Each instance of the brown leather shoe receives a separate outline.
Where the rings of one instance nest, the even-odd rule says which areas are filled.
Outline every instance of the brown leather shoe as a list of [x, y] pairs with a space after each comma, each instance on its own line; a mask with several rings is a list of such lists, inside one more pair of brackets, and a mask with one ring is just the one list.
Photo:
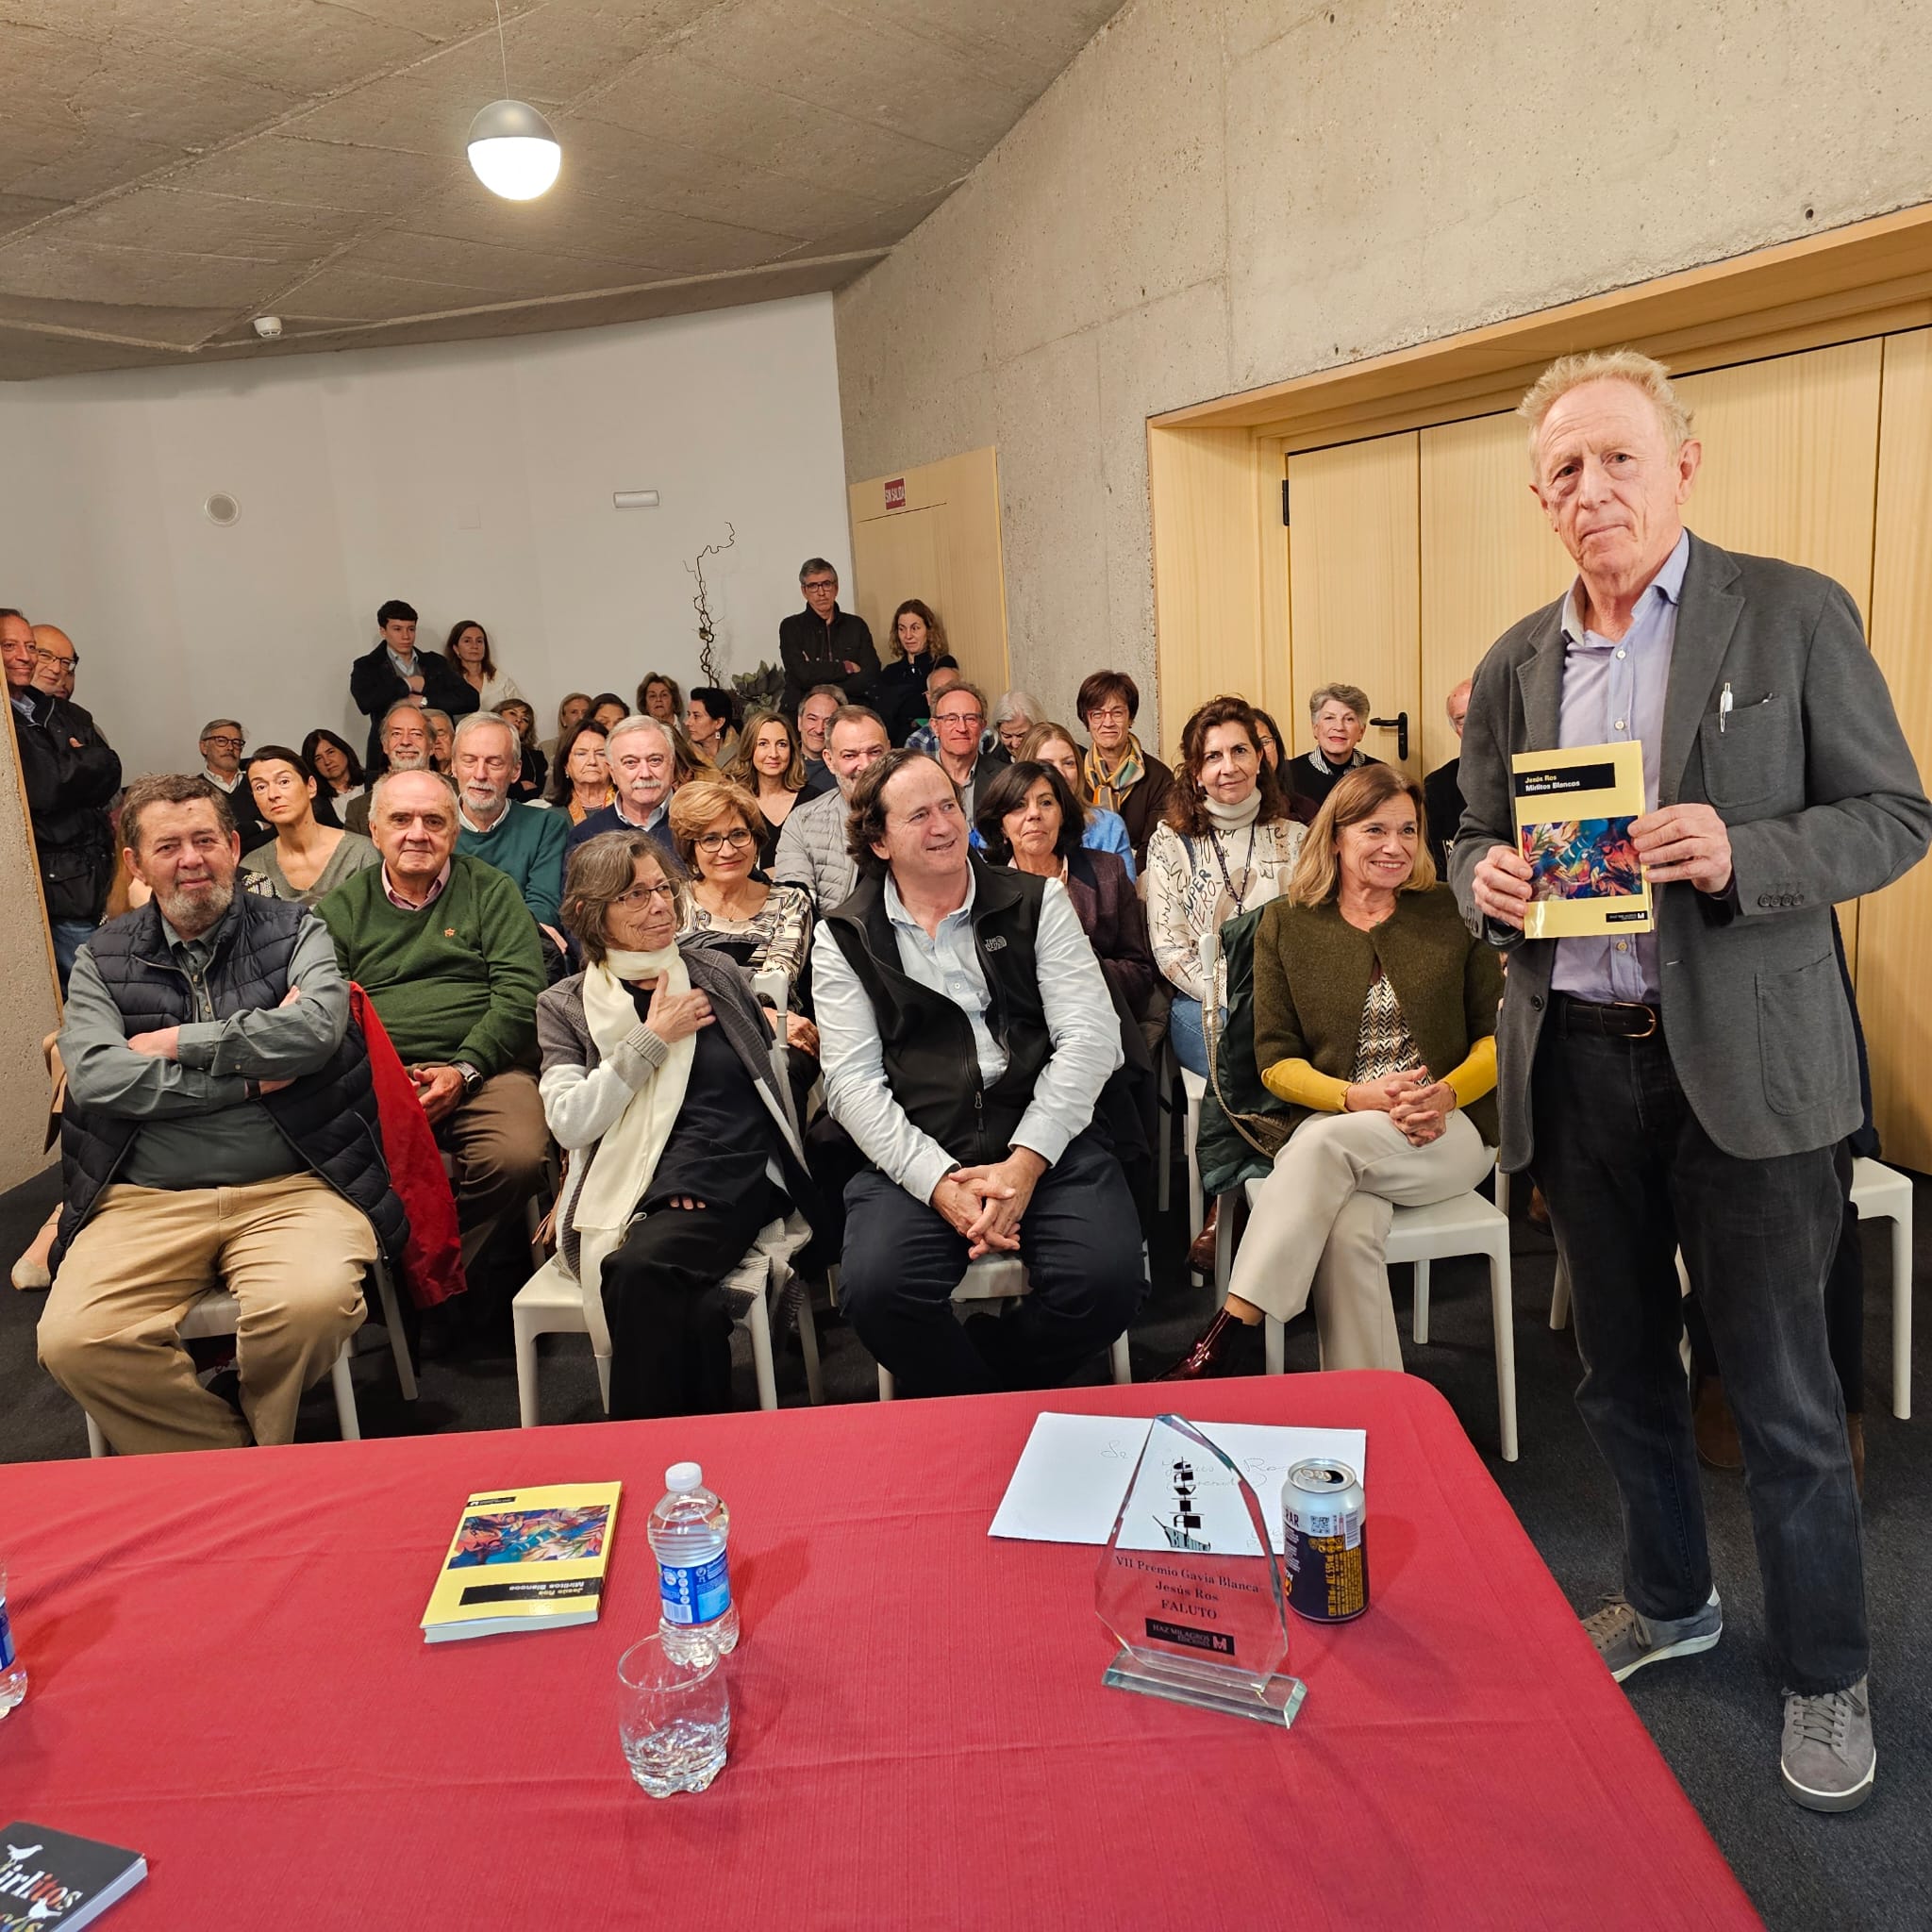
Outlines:
[[1547, 1206], [1541, 1187], [1533, 1185], [1526, 1215], [1533, 1225], [1546, 1232], [1551, 1229], [1551, 1221]]
[[1718, 1376], [1707, 1376], [1698, 1382], [1693, 1404], [1693, 1434], [1699, 1459], [1715, 1470], [1730, 1472], [1742, 1470], [1743, 1462], [1740, 1441]]
[[1232, 1359], [1237, 1341], [1248, 1325], [1224, 1308], [1216, 1314], [1187, 1355], [1157, 1379], [1163, 1381], [1182, 1381], [1228, 1375], [1237, 1373]]
[[1202, 1228], [1190, 1244], [1187, 1257], [1189, 1269], [1199, 1274], [1211, 1277], [1215, 1272], [1219, 1201], [1217, 1196], [1208, 1203]]
[[1862, 1413], [1849, 1411], [1846, 1418], [1848, 1444], [1857, 1491], [1862, 1498], [1864, 1487], [1865, 1462], [1865, 1446]]

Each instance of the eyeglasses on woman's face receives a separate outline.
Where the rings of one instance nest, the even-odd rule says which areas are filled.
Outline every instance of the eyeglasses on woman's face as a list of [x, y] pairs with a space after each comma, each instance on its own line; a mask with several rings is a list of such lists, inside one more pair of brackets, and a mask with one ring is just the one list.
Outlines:
[[669, 903], [675, 901], [675, 890], [672, 882], [664, 881], [657, 884], [636, 885], [616, 896], [612, 902], [614, 906], [633, 910], [641, 908], [657, 898]]
[[708, 854], [715, 854], [725, 848], [741, 849], [755, 843], [753, 832], [741, 825], [724, 831], [708, 831], [698, 836], [694, 842], [698, 849]]

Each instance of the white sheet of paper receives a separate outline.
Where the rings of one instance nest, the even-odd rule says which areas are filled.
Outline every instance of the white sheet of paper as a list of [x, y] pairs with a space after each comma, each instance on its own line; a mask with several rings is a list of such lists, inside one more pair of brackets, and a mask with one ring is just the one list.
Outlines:
[[[1042, 1412], [1039, 1415], [990, 1528], [990, 1537], [1100, 1545], [1107, 1543], [1150, 1427], [1148, 1419]], [[1255, 1490], [1276, 1551], [1281, 1549], [1279, 1492], [1289, 1468], [1307, 1458], [1337, 1458], [1357, 1471], [1366, 1488], [1366, 1431], [1193, 1421], [1187, 1419], [1230, 1457]]]

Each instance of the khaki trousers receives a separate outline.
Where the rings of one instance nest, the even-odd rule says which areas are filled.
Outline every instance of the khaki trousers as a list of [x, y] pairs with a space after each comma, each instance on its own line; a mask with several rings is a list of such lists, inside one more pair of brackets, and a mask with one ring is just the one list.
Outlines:
[[474, 1094], [434, 1129], [438, 1142], [454, 1159], [453, 1182], [461, 1233], [461, 1259], [466, 1269], [473, 1264], [506, 1212], [523, 1207], [543, 1185], [549, 1139], [536, 1077], [524, 1069], [511, 1069], [482, 1080]]
[[1394, 1207], [1428, 1205], [1469, 1191], [1481, 1182], [1490, 1159], [1477, 1132], [1460, 1111], [1451, 1113], [1442, 1135], [1427, 1147], [1413, 1147], [1382, 1111], [1311, 1115], [1295, 1129], [1263, 1183], [1235, 1257], [1228, 1291], [1285, 1323], [1313, 1300], [1324, 1369], [1403, 1368], [1400, 1341], [1388, 1286], [1384, 1256]]
[[[247, 1445], [291, 1441], [301, 1394], [331, 1368], [341, 1344], [363, 1322], [362, 1278], [377, 1249], [368, 1218], [316, 1175], [305, 1174], [245, 1186], [177, 1191], [114, 1185], [107, 1189], [62, 1262], [38, 1328], [39, 1357], [51, 1374], [94, 1418], [110, 1445], [120, 1454]], [[175, 1327], [196, 1299], [224, 1287], [240, 1304], [237, 1359], [245, 1424], [225, 1400], [201, 1387]]]

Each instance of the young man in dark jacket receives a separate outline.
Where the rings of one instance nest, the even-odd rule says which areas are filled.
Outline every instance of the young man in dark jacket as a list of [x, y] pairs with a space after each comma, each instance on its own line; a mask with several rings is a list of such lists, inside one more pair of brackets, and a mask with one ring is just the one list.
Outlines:
[[121, 784], [121, 762], [86, 712], [34, 682], [42, 652], [75, 662], [72, 644], [61, 632], [46, 625], [44, 643], [37, 643], [35, 630], [17, 610], [0, 611], [0, 644], [49, 922], [61, 985], [65, 991], [76, 952], [96, 928], [114, 872], [113, 836], [106, 809]]
[[441, 709], [455, 718], [478, 709], [480, 694], [441, 654], [416, 649], [417, 611], [403, 600], [391, 599], [375, 613], [380, 635], [375, 647], [352, 664], [351, 697], [370, 721], [366, 764], [372, 780], [382, 769], [378, 757], [381, 722], [393, 704], [408, 699], [425, 709]]

